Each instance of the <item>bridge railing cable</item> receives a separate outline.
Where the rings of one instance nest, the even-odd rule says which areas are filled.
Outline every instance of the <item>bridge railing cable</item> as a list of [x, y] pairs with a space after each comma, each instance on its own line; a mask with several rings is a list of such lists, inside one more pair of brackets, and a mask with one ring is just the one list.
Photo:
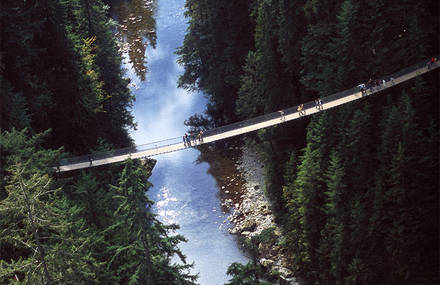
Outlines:
[[[95, 152], [91, 154], [63, 159], [60, 161], [60, 165], [68, 165], [88, 162], [96, 160], [107, 159], [113, 157], [128, 155], [141, 152], [183, 143], [182, 137], [174, 137], [176, 138], [167, 139], [150, 143], [129, 147], [107, 151]], [[226, 132], [233, 131], [249, 126], [265, 122], [274, 119], [279, 119], [281, 115], [280, 111], [286, 116], [298, 112], [298, 105], [291, 107], [274, 112], [269, 113], [252, 118], [204, 131], [204, 137], [208, 137], [221, 134]], [[392, 74], [377, 79], [382, 83], [384, 79], [388, 83], [387, 87], [389, 87], [389, 82], [404, 75], [409, 74], [423, 67], [427, 68], [427, 60], [425, 60], [406, 68], [400, 70]], [[352, 87], [352, 88], [326, 96], [321, 98], [322, 104], [328, 103], [354, 94], [360, 92], [359, 87]], [[381, 83], [379, 85], [371, 88], [365, 95], [369, 95], [384, 89]], [[315, 107], [315, 101], [311, 101], [303, 104], [303, 110]]]
[[65, 158], [60, 161], [60, 165], [67, 165], [83, 163], [98, 160], [106, 159], [112, 157], [119, 156], [128, 155], [162, 147], [164, 147], [176, 144], [182, 142], [182, 138], [178, 137], [179, 138], [173, 138], [154, 142], [135, 146], [118, 149], [106, 151], [95, 152], [91, 154], [68, 158]]
[[[249, 119], [244, 120], [239, 122], [233, 123], [213, 129], [204, 131], [205, 136], [210, 136], [220, 134], [226, 132], [232, 131], [248, 126], [268, 121], [274, 119], [280, 118], [280, 111], [283, 111], [284, 116], [292, 114], [298, 112], [298, 105], [281, 110], [262, 115]], [[390, 75], [379, 78], [373, 78], [380, 81], [381, 84], [383, 79], [387, 82], [394, 78], [394, 79], [406, 74], [410, 73], [416, 70], [427, 66], [427, 60], [424, 60], [406, 68], [400, 70]], [[328, 96], [322, 97], [321, 100], [322, 104], [328, 103], [354, 94], [360, 92], [359, 87], [352, 87], [352, 88], [338, 92]], [[371, 88], [365, 95], [369, 95], [385, 88], [380, 84]], [[310, 101], [303, 104], [303, 109], [306, 110], [315, 107], [315, 101]]]

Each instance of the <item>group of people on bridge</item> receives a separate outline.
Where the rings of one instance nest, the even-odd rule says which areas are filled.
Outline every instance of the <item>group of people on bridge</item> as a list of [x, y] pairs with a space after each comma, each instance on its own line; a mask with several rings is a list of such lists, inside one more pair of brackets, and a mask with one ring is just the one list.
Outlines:
[[[368, 90], [371, 92], [375, 89], [379, 90], [385, 87], [386, 83], [385, 79], [379, 80], [381, 79], [376, 79], [370, 78], [367, 83], [362, 83], [357, 86], [362, 93], [362, 96], [366, 94]], [[431, 57], [427, 63], [426, 64], [429, 70], [432, 66], [437, 60], [437, 57]], [[390, 81], [393, 86], [394, 84], [394, 78], [390, 77], [389, 81]]]
[[199, 144], [203, 143], [203, 131], [201, 130], [200, 129], [199, 133], [190, 133], [188, 136], [188, 133], [185, 133], [184, 137], [183, 135], [183, 140], [185, 148], [187, 147], [191, 147], [193, 143], [195, 145], [196, 145], [198, 141]]
[[[381, 79], [376, 79], [370, 78], [366, 84], [364, 83], [358, 85], [359, 90], [361, 91], [362, 95], [365, 95], [367, 92], [367, 90], [370, 90], [370, 92], [374, 90], [374, 88], [377, 88], [378, 90], [384, 87], [385, 87], [386, 82], [384, 79], [380, 80]], [[393, 84], [394, 82], [394, 78], [390, 78], [390, 80]]]
[[[320, 111], [321, 110], [323, 110], [323, 105], [321, 98], [319, 98], [315, 100], [315, 108]], [[299, 106], [298, 104], [297, 110], [299, 114], [300, 117], [306, 115], [306, 112], [304, 108], [304, 104], [300, 104]]]
[[323, 109], [322, 102], [320, 98], [319, 98], [315, 100], [315, 107], [317, 110], [321, 110]]

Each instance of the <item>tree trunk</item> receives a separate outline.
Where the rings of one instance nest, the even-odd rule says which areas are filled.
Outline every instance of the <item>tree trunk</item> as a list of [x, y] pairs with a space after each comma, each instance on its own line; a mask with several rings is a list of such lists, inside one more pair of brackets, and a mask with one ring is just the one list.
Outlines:
[[21, 183], [20, 182], [20, 186], [23, 193], [25, 197], [25, 201], [28, 213], [28, 215], [31, 225], [32, 229], [36, 242], [38, 251], [40, 256], [40, 260], [43, 266], [44, 274], [46, 278], [46, 284], [51, 285], [52, 283], [47, 267], [45, 260], [45, 257], [44, 250], [40, 242], [40, 240], [37, 227], [35, 224], [30, 204], [29, 198], [26, 192], [25, 186]]
[[154, 285], [151, 279], [152, 270], [151, 257], [148, 242], [146, 239], [147, 238], [142, 238], [142, 243], [144, 248], [145, 256], [146, 268], [147, 266], [146, 275], [146, 284], [149, 285]]

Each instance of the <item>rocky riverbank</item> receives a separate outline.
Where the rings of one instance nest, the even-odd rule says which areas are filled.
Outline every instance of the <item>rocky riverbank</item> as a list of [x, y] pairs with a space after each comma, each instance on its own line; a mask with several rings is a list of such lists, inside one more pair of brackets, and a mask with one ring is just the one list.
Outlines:
[[288, 269], [288, 263], [281, 245], [281, 231], [274, 221], [275, 217], [270, 209], [270, 203], [264, 193], [264, 165], [262, 161], [255, 150], [247, 146], [243, 146], [241, 156], [236, 163], [236, 167], [244, 180], [244, 190], [241, 196], [240, 203], [235, 204], [234, 210], [229, 218], [233, 223], [233, 227], [228, 230], [232, 234], [237, 234], [246, 238], [250, 238], [256, 236], [260, 236], [258, 247], [258, 256], [260, 264], [269, 272], [279, 272], [281, 279], [280, 284], [298, 284], [293, 275], [292, 271]]

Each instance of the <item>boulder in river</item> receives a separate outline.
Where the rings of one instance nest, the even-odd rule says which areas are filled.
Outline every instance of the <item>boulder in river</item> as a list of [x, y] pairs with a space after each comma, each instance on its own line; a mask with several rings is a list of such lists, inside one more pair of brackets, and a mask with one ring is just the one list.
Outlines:
[[245, 221], [242, 226], [242, 229], [241, 227], [242, 232], [246, 231], [250, 231], [250, 232], [254, 231], [257, 225], [255, 219], [248, 219], [250, 220], [245, 220]]

